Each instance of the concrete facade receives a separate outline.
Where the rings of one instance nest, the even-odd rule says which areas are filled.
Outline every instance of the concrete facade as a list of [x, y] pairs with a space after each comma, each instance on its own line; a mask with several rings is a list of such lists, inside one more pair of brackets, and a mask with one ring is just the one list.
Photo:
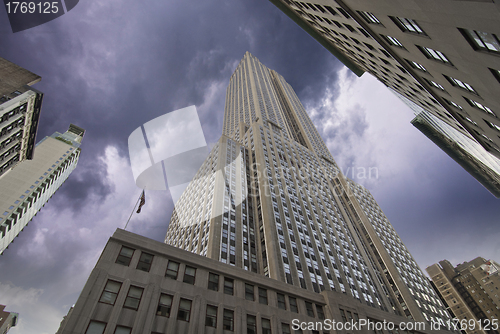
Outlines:
[[17, 314], [19, 313], [5, 311], [5, 305], [0, 305], [0, 334], [4, 334], [8, 333], [9, 329], [17, 325], [19, 315]]
[[[487, 173], [494, 173], [495, 178], [488, 189], [495, 188], [493, 194], [498, 197], [500, 189], [500, 103], [497, 97], [500, 93], [500, 8], [498, 2], [487, 0], [483, 1], [429, 0], [421, 1], [375, 0], [316, 0], [312, 1], [270, 0], [316, 39], [359, 76], [366, 72], [372, 74], [412, 107], [417, 116], [424, 111], [453, 129], [462, 136], [450, 135], [449, 131], [441, 133], [454, 141], [463, 136], [458, 143], [466, 151], [472, 142], [482, 148], [478, 155], [475, 148], [468, 153], [480, 161], [484, 155], [491, 155], [486, 159], [493, 161], [493, 169], [489, 165]], [[476, 173], [485, 174], [479, 167]]]

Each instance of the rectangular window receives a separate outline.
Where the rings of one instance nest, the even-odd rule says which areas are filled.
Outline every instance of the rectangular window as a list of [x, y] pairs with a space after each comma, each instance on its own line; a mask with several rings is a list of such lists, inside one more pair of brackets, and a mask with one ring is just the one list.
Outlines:
[[89, 324], [85, 333], [86, 334], [100, 334], [104, 333], [105, 327], [106, 327], [106, 323], [91, 320]]
[[116, 263], [127, 266], [129, 266], [132, 256], [135, 250], [130, 248], [123, 246], [122, 247], [116, 261]]
[[417, 69], [424, 72], [428, 72], [427, 71], [424, 66], [414, 61], [411, 61], [406, 59], [406, 60], [412, 68]]
[[137, 266], [136, 269], [141, 270], [147, 272], [150, 270], [152, 261], [154, 256], [150, 254], [142, 252]]
[[483, 121], [489, 126], [489, 127], [494, 129], [498, 131], [500, 131], [500, 126], [496, 124], [490, 122], [486, 120]]
[[191, 267], [186, 265], [184, 275], [183, 282], [186, 283], [194, 285], [195, 281], [196, 268]]
[[233, 295], [234, 289], [234, 279], [224, 278], [224, 293], [229, 295]]
[[166, 272], [165, 277], [167, 277], [176, 280], [177, 278], [179, 267], [179, 263], [173, 261], [169, 261], [168, 263]]
[[207, 305], [206, 317], [205, 326], [213, 327], [217, 327], [217, 306]]
[[462, 110], [464, 109], [459, 105], [453, 101], [445, 99], [444, 98], [445, 102], [446, 102], [450, 105], [454, 106], [454, 107], [459, 109]]
[[369, 23], [377, 24], [381, 24], [381, 23], [375, 15], [369, 12], [363, 11], [358, 11], [358, 12], [363, 18], [363, 19]]
[[223, 316], [223, 330], [234, 331], [234, 311], [226, 309], [224, 309]]
[[500, 82], [500, 70], [489, 68], [489, 69], [497, 80]]
[[180, 300], [178, 312], [177, 319], [180, 320], [184, 321], [189, 322], [190, 318], [190, 313], [192, 301], [191, 300], [183, 299], [181, 298]]
[[286, 310], [286, 306], [285, 297], [283, 294], [277, 293], [277, 298], [278, 308], [285, 310]]
[[269, 319], [262, 318], [261, 320], [262, 326], [262, 334], [271, 334], [271, 324]]
[[219, 287], [219, 276], [218, 274], [210, 273], [209, 274], [208, 288], [209, 290], [218, 291]]
[[259, 303], [267, 305], [268, 304], [267, 289], [261, 288], [259, 286], [258, 290], [259, 296]]
[[390, 36], [386, 36], [382, 35], [388, 42], [390, 44], [394, 46], [401, 48], [405, 49], [404, 48], [403, 44], [397, 39], [394, 37]]
[[464, 97], [464, 98], [470, 105], [479, 109], [485, 112], [494, 117], [496, 117], [495, 113], [488, 107], [483, 105], [478, 102]]
[[110, 280], [108, 280], [100, 298], [99, 301], [100, 302], [109, 304], [114, 305], [115, 302], [122, 283]]
[[143, 292], [143, 288], [138, 287], [134, 286], [130, 286], [126, 299], [124, 303], [124, 308], [128, 308], [132, 309], [137, 310], [139, 306], [141, 297]]
[[247, 334], [257, 334], [257, 330], [256, 317], [251, 315], [247, 315]]
[[498, 53], [500, 53], [500, 42], [498, 38], [495, 34], [472, 30], [459, 28], [459, 30], [473, 48], [473, 49], [483, 51]]
[[433, 59], [447, 64], [452, 65], [452, 64], [448, 58], [441, 52], [436, 50], [430, 49], [432, 48], [422, 47], [417, 45], [417, 46], [424, 55], [429, 59]]
[[458, 79], [444, 75], [443, 76], [454, 86], [456, 86], [474, 94], [478, 95], [476, 91], [473, 88], [473, 87], [466, 83]]
[[395, 24], [404, 32], [407, 32], [426, 36], [426, 34], [414, 20], [405, 18], [395, 17], [390, 17]]
[[293, 313], [298, 313], [298, 310], [296, 298], [292, 297], [289, 297], [290, 311], [295, 312]]
[[291, 334], [290, 329], [290, 328], [289, 324], [284, 323], [280, 324], [282, 325], [282, 334]]
[[312, 303], [305, 301], [306, 308], [307, 314], [308, 316], [312, 317], [316, 316], [314, 314], [313, 306]]
[[133, 328], [117, 325], [119, 326], [116, 326], [114, 334], [130, 334], [132, 329]]
[[254, 301], [254, 286], [249, 284], [245, 283], [245, 299], [248, 300]]
[[323, 310], [323, 306], [316, 304], [316, 309], [317, 315], [320, 320], [324, 320], [325, 318], [324, 312]]
[[172, 296], [164, 294], [161, 294], [158, 306], [156, 315], [160, 316], [169, 317], [170, 317], [171, 308], [172, 302]]
[[438, 83], [434, 82], [436, 81], [429, 80], [424, 78], [425, 81], [430, 85], [435, 88], [439, 89], [443, 91], [445, 91], [444, 87]]

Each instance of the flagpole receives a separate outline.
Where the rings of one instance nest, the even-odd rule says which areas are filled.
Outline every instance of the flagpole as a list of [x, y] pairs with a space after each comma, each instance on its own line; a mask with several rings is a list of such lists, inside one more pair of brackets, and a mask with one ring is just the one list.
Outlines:
[[128, 220], [124, 228], [125, 231], [131, 218], [134, 212], [136, 207], [137, 207], [137, 205], [139, 202], [142, 196], [142, 191], [136, 203]]

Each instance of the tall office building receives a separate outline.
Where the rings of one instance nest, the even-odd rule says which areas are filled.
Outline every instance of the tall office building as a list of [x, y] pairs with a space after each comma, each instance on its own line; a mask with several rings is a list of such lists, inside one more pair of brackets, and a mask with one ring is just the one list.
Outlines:
[[0, 177], [21, 162], [25, 160], [29, 160], [33, 158], [37, 130], [43, 96], [43, 94], [30, 86], [40, 81], [41, 77], [0, 57]]
[[17, 314], [19, 313], [5, 311], [5, 305], [0, 305], [0, 333], [4, 334], [8, 333], [9, 329], [17, 325], [19, 315]]
[[[432, 280], [433, 285], [446, 305], [457, 319], [462, 322], [467, 322], [473, 319], [478, 325], [473, 328], [471, 326], [463, 329], [469, 334], [476, 334], [499, 333], [500, 330], [498, 322], [500, 318], [500, 265], [494, 261], [478, 257], [471, 261], [462, 263], [455, 267], [447, 260], [440, 261], [439, 264], [434, 264], [426, 268], [426, 269]], [[482, 324], [481, 328], [478, 324]]]
[[198, 172], [177, 203], [165, 239], [166, 243], [312, 292], [333, 291], [349, 296], [348, 300], [421, 322], [444, 321], [449, 317], [438, 297], [368, 190], [348, 179], [342, 174], [292, 88], [281, 75], [269, 69], [247, 52], [232, 76], [227, 90], [223, 134]]
[[[500, 102], [498, 98], [500, 91], [500, 10], [499, 3], [494, 1], [412, 0], [402, 2], [397, 0], [309, 0], [305, 1], [287, 0], [269, 0], [317, 40], [357, 75], [361, 76], [365, 72], [372, 74], [412, 107], [416, 115], [413, 124], [469, 172], [474, 177], [497, 197], [500, 197]], [[420, 121], [422, 108], [427, 113], [426, 117], [437, 120], [423, 125]], [[431, 127], [437, 123], [444, 123], [448, 129], [444, 132], [442, 126]]]
[[0, 254], [2, 254], [9, 245], [53, 195], [76, 167], [80, 154], [80, 145], [86, 130], [71, 124], [65, 133], [56, 132], [52, 135], [44, 138], [36, 146], [36, 155], [34, 159], [23, 161], [11, 171], [0, 178], [0, 235]]

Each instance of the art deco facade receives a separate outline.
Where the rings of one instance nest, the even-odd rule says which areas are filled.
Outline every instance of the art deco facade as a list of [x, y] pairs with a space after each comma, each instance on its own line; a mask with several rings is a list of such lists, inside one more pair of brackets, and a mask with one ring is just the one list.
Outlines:
[[20, 162], [33, 158], [38, 122], [40, 114], [43, 94], [30, 86], [40, 81], [41, 77], [26, 70], [0, 57], [0, 177], [14, 167]]
[[[498, 3], [490, 0], [479, 1], [431, 0], [411, 0], [402, 2], [397, 0], [311, 0], [306, 1], [284, 0], [270, 0], [279, 8], [316, 39], [358, 76], [366, 72], [372, 74], [405, 101], [426, 111], [429, 116], [449, 126], [453, 131], [441, 132], [442, 126], [431, 130], [440, 133], [437, 137], [444, 136], [443, 140], [436, 142], [437, 136], [432, 140], [441, 147], [449, 146], [448, 141], [456, 142], [460, 151], [466, 150], [457, 161], [496, 196], [500, 198], [500, 102], [498, 98], [500, 91], [500, 8]], [[457, 150], [444, 149], [446, 153], [456, 160]], [[472, 146], [478, 146], [471, 151], [467, 150]], [[418, 117], [421, 112], [414, 108]]]
[[449, 316], [422, 272], [368, 191], [343, 176], [293, 90], [283, 77], [263, 65], [252, 54], [246, 53], [233, 75], [227, 90], [223, 135], [177, 203], [165, 239], [166, 243], [273, 279], [312, 292], [333, 291], [345, 295], [347, 299], [392, 314], [401, 315], [416, 321], [428, 322], [447, 320]]
[[[478, 325], [473, 331], [471, 328], [464, 328], [468, 334], [499, 333], [498, 322], [495, 324], [491, 321], [500, 319], [500, 265], [493, 261], [484, 260], [486, 259], [479, 257], [471, 261], [463, 263], [455, 267], [448, 261], [444, 260], [430, 266], [426, 270], [430, 276], [434, 286], [447, 306], [457, 319], [468, 322], [472, 319], [476, 321]], [[481, 322], [483, 329], [478, 328]]]
[[36, 147], [37, 152], [34, 159], [23, 161], [11, 171], [0, 178], [0, 235], [0, 254], [2, 254], [8, 246], [48, 201], [76, 167], [80, 154], [80, 146], [85, 130], [71, 124], [69, 128], [65, 133], [56, 132], [52, 135], [41, 140]]

